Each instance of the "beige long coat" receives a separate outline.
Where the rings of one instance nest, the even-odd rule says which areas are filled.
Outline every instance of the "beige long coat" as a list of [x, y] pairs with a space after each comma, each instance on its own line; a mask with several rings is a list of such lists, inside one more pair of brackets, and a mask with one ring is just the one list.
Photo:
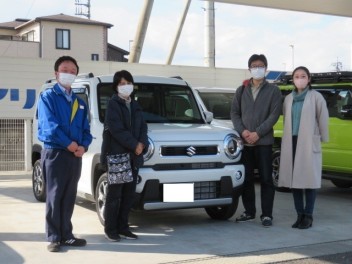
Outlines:
[[281, 153], [279, 175], [279, 186], [284, 187], [304, 189], [315, 189], [321, 187], [322, 165], [322, 159], [321, 142], [328, 142], [328, 121], [329, 117], [325, 99], [319, 92], [310, 89], [307, 93], [303, 104], [300, 123], [294, 164], [293, 165], [292, 144], [292, 114], [291, 114], [293, 99], [292, 93], [286, 96], [283, 107], [284, 121], [284, 128], [281, 149]]

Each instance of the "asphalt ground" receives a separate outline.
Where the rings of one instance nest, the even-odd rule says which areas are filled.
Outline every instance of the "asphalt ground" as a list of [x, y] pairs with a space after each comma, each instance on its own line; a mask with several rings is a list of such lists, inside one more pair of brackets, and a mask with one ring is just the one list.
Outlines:
[[[227, 221], [215, 221], [209, 218], [203, 209], [196, 209], [161, 211], [137, 211], [131, 213], [130, 220], [134, 232], [139, 235], [139, 240], [123, 240], [117, 243], [107, 241], [104, 237], [103, 229], [96, 214], [94, 204], [78, 197], [72, 220], [75, 236], [87, 239], [88, 243], [84, 248], [63, 247], [60, 253], [49, 253], [46, 248], [48, 244], [45, 240], [45, 204], [37, 202], [32, 194], [30, 173], [11, 173], [0, 176], [0, 264], [35, 263], [77, 263], [81, 264], [100, 263], [143, 263], [202, 263], [206, 264], [249, 263], [352, 263], [352, 189], [340, 189], [335, 187], [328, 181], [323, 180], [323, 186], [318, 193], [314, 217], [313, 227], [306, 230], [299, 230], [290, 228], [296, 217], [291, 194], [278, 192], [275, 197], [273, 226], [267, 229], [262, 226], [258, 216], [253, 222], [235, 223], [234, 219], [244, 211], [241, 202], [235, 216]], [[257, 208], [259, 208], [259, 189], [257, 185]]]

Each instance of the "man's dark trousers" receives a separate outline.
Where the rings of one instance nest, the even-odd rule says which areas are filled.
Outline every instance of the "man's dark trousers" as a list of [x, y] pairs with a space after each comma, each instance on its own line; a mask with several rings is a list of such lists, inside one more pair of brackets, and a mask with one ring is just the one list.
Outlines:
[[46, 228], [47, 240], [50, 242], [60, 242], [60, 241], [74, 238], [72, 231], [73, 230], [71, 219], [73, 213], [77, 191], [77, 187], [80, 176], [82, 164], [82, 158], [75, 157], [73, 153], [65, 150], [55, 149], [45, 149], [42, 151], [41, 162], [43, 174], [46, 181], [47, 194], [46, 201]]
[[272, 218], [273, 205], [275, 192], [275, 188], [273, 184], [272, 175], [272, 145], [259, 145], [257, 146], [245, 146], [242, 155], [242, 161], [245, 167], [245, 178], [242, 195], [242, 199], [245, 210], [246, 213], [252, 216], [256, 216], [255, 195], [255, 185], [254, 187], [255, 179], [254, 170], [256, 167], [259, 171], [259, 173], [261, 188], [261, 205], [262, 213], [261, 218], [266, 216]]

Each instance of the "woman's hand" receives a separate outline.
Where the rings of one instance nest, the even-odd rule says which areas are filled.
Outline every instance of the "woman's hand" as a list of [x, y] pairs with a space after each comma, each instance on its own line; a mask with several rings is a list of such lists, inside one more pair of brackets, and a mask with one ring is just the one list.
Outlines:
[[142, 153], [144, 148], [144, 144], [140, 142], [139, 141], [135, 150], [135, 153], [137, 156], [141, 154]]

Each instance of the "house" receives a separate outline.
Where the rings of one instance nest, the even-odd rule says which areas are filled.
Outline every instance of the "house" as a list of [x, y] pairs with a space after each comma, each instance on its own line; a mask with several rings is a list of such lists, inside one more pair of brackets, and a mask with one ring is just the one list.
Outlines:
[[28, 58], [56, 59], [60, 56], [69, 55], [74, 57], [79, 61], [86, 61], [90, 60], [97, 61], [128, 61], [124, 56], [129, 54], [129, 52], [108, 43], [108, 31], [113, 25], [111, 24], [63, 14], [38, 17], [32, 20], [26, 19], [16, 19], [15, 21], [0, 23], [0, 56]]

